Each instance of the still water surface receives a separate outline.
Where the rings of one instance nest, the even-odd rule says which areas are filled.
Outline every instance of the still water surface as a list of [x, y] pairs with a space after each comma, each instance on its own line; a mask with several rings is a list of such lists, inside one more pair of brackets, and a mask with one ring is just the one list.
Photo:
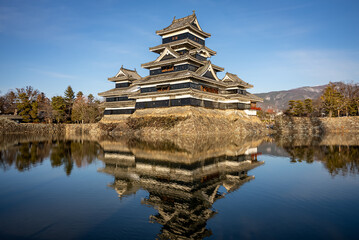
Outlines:
[[280, 138], [272, 139], [243, 139], [239, 141], [226, 143], [219, 141], [198, 143], [146, 142], [137, 139], [125, 140], [100, 140], [96, 141], [51, 139], [47, 138], [29, 139], [17, 136], [1, 138], [0, 167], [0, 239], [215, 239], [358, 239], [359, 227], [359, 146], [356, 137], [329, 136], [315, 139]]

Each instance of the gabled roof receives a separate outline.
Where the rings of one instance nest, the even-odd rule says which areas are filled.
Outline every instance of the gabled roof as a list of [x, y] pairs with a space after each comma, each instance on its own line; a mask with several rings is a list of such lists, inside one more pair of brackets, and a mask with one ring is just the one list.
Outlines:
[[160, 55], [154, 62], [158, 62], [162, 60], [165, 56], [170, 54], [171, 55], [175, 58], [177, 58], [181, 56], [171, 48], [169, 47], [165, 47], [165, 48]]
[[108, 78], [109, 81], [113, 81], [113, 82], [125, 80], [129, 80], [133, 81], [136, 80], [143, 78], [137, 73], [136, 69], [134, 70], [127, 69], [122, 66], [121, 67], [119, 71], [114, 77]]
[[210, 72], [213, 76], [216, 79], [214, 80], [220, 81], [217, 76], [210, 61], [206, 61], [208, 62], [203, 66], [197, 69], [195, 73], [199, 76], [203, 76], [208, 72]]
[[127, 95], [131, 94], [140, 90], [140, 87], [137, 85], [133, 86], [132, 86], [125, 88], [114, 88], [97, 94], [100, 96], [105, 97], [113, 96], [126, 95]]
[[152, 61], [147, 63], [141, 64], [141, 67], [145, 68], [158, 67], [164, 66], [168, 64], [170, 64], [179, 63], [183, 61], [190, 60], [197, 63], [201, 65], [205, 62], [191, 56], [187, 53], [188, 54], [180, 55], [180, 56], [176, 58], [168, 59], [161, 61]]
[[197, 18], [195, 14], [195, 11], [193, 11], [193, 14], [179, 19], [175, 19], [175, 16], [171, 24], [167, 27], [161, 30], [156, 31], [156, 35], [157, 34], [161, 36], [167, 33], [173, 32], [181, 29], [188, 28], [202, 35], [207, 38], [211, 36], [210, 34], [203, 31], [200, 26], [198, 22]]
[[215, 51], [192, 40], [187, 38], [179, 40], [176, 41], [163, 44], [158, 45], [154, 47], [150, 47], [149, 50], [153, 52], [159, 53], [159, 51], [162, 51], [165, 47], [172, 46], [170, 47], [181, 45], [189, 45], [194, 47], [192, 48], [199, 48], [203, 47], [205, 49], [212, 55], [216, 55], [216, 53]]
[[250, 84], [248, 84], [248, 83], [244, 81], [235, 74], [229, 73], [227, 72], [223, 79], [222, 80], [223, 82], [232, 83], [238, 84], [238, 85], [243, 87], [246, 88], [251, 88], [254, 86]]
[[172, 72], [161, 74], [153, 75], [149, 75], [145, 77], [141, 80], [136, 83], [139, 85], [146, 84], [150, 82], [150, 83], [155, 82], [160, 82], [164, 80], [168, 80], [166, 81], [167, 83], [169, 79], [185, 78], [189, 78], [193, 72], [192, 72], [188, 70], [183, 70], [185, 71]]
[[208, 58], [212, 56], [210, 52], [203, 46], [202, 46], [199, 48], [193, 49], [189, 51], [190, 54], [201, 53], [207, 57]]
[[[204, 65], [207, 64], [208, 61], [204, 61], [196, 58], [187, 53], [183, 55], [179, 55], [179, 57], [178, 58], [168, 59], [161, 61], [152, 61], [147, 63], [141, 64], [141, 67], [148, 69], [151, 68], [164, 66], [170, 64], [180, 63], [186, 61], [191, 61], [196, 63], [200, 65]], [[216, 71], [224, 71], [224, 68], [222, 68], [213, 64], [212, 63], [212, 68]]]

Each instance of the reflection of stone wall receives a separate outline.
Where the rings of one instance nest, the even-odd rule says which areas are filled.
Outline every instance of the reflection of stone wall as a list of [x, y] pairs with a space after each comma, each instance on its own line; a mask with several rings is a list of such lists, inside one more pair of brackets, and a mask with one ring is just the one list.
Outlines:
[[133, 138], [127, 139], [123, 137], [104, 140], [99, 140], [100, 145], [106, 150], [123, 152], [126, 151], [131, 152], [139, 157], [145, 157], [155, 159], [161, 159], [174, 161], [187, 162], [225, 155], [230, 156], [234, 156], [244, 154], [250, 148], [255, 148], [268, 138], [267, 137], [253, 136], [242, 137], [238, 136], [215, 135], [213, 136], [190, 136], [184, 137], [180, 136], [176, 138], [171, 139], [164, 136], [158, 136], [153, 139], [151, 138]]
[[95, 138], [91, 140], [96, 140], [96, 137], [98, 137], [102, 135], [101, 130], [98, 125], [99, 124], [65, 124], [64, 127], [65, 138], [70, 138], [76, 136], [86, 135], [86, 138], [90, 137], [94, 137]]
[[359, 134], [354, 132], [352, 133], [348, 133], [336, 134], [332, 133], [326, 134], [321, 137], [320, 145], [334, 145], [353, 146], [359, 146]]
[[275, 135], [275, 141], [277, 145], [282, 146], [339, 146], [359, 146], [359, 134], [355, 133], [345, 133], [341, 134], [335, 133], [325, 133], [320, 136], [313, 136], [311, 135], [286, 133]]
[[310, 134], [314, 134], [331, 133], [329, 132], [338, 133], [348, 133], [355, 132], [359, 133], [359, 116], [354, 117], [324, 118], [318, 118], [296, 117], [285, 117], [277, 118], [275, 124], [275, 129], [280, 133], [289, 133]]

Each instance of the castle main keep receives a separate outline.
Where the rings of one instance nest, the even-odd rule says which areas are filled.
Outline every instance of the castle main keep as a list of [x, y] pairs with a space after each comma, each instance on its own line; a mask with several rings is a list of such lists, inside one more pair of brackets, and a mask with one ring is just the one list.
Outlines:
[[256, 103], [263, 100], [250, 93], [246, 90], [254, 86], [239, 78], [236, 74], [227, 72], [221, 80], [217, 76], [217, 72], [223, 72], [224, 68], [217, 66], [210, 61], [211, 56], [217, 55], [215, 51], [207, 47], [205, 43], [210, 34], [203, 31], [198, 22], [194, 11], [193, 14], [179, 19], [174, 18], [171, 24], [167, 27], [161, 30], [156, 31], [156, 34], [162, 37], [162, 44], [150, 48], [151, 51], [160, 55], [155, 60], [141, 65], [144, 68], [149, 70], [149, 76], [141, 77], [136, 70], [132, 70], [121, 67], [120, 71], [113, 77], [107, 79], [115, 84], [115, 88], [98, 94], [106, 99], [104, 104], [105, 108], [104, 115], [114, 115], [133, 114], [137, 109], [188, 106], [192, 106], [216, 109], [232, 109], [243, 110], [249, 115], [256, 115]]

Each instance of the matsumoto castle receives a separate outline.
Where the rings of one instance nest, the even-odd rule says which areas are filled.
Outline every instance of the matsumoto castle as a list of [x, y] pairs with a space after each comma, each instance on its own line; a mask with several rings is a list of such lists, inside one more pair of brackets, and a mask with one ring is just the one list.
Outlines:
[[256, 103], [262, 101], [262, 99], [246, 91], [254, 86], [246, 83], [235, 74], [227, 72], [221, 80], [217, 76], [217, 72], [221, 72], [225, 69], [213, 64], [209, 59], [217, 53], [205, 45], [205, 40], [212, 35], [204, 32], [200, 26], [194, 11], [193, 14], [179, 19], [174, 18], [171, 24], [167, 27], [161, 30], [156, 31], [156, 34], [162, 37], [162, 44], [150, 48], [151, 51], [160, 55], [153, 61], [140, 65], [144, 68], [149, 69], [149, 76], [142, 77], [134, 70], [127, 69], [122, 67], [114, 77], [107, 79], [115, 83], [115, 88], [98, 94], [106, 98], [104, 115], [133, 114], [137, 109], [170, 107], [187, 106], [193, 106], [214, 109], [232, 109], [243, 110], [249, 115], [256, 115]]

